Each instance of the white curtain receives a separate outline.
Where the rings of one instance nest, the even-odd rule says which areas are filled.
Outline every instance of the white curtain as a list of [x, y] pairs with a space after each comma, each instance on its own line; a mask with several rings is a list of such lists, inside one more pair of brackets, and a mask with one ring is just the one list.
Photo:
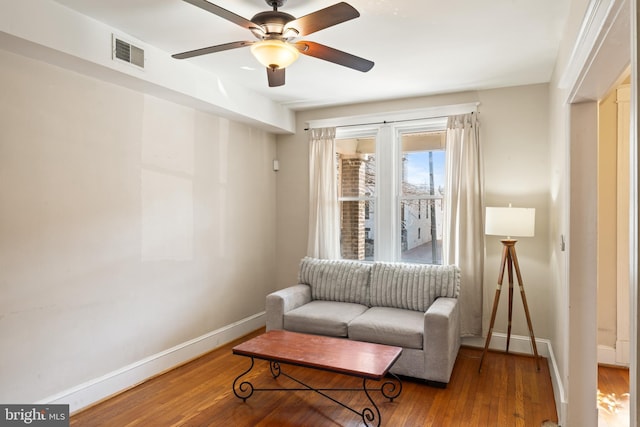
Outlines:
[[483, 277], [484, 240], [483, 181], [482, 160], [479, 139], [479, 121], [476, 113], [452, 116], [448, 120], [446, 138], [446, 193], [445, 198], [443, 254], [445, 264], [457, 264], [461, 270], [461, 285], [459, 298], [461, 313], [461, 333], [466, 336], [482, 334]]
[[339, 211], [336, 174], [337, 170], [335, 146], [335, 128], [310, 129], [309, 184], [309, 229], [307, 255], [318, 258], [331, 259], [340, 259], [340, 234]]

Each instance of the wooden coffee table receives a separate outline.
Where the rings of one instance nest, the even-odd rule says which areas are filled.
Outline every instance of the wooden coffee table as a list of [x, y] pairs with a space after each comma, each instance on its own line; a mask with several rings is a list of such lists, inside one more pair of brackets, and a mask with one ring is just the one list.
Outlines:
[[[400, 355], [403, 348], [391, 346], [278, 330], [272, 330], [236, 346], [232, 350], [233, 354], [244, 356], [251, 358], [251, 367], [236, 378], [233, 384], [234, 394], [244, 401], [258, 391], [314, 391], [362, 417], [366, 426], [381, 425], [380, 412], [370, 393], [372, 391], [379, 391], [391, 401], [399, 396], [402, 390], [402, 385], [398, 377], [388, 372]], [[312, 368], [362, 378], [362, 389], [342, 388], [338, 389], [314, 388], [290, 376], [282, 371], [281, 363]], [[255, 388], [250, 382], [240, 380], [254, 367], [254, 358], [269, 361], [272, 376], [276, 378], [282, 375], [292, 380], [304, 388]], [[358, 411], [328, 395], [324, 391], [363, 391], [373, 406]], [[367, 382], [386, 380], [379, 388], [369, 388]], [[388, 374], [393, 378], [386, 378]]]

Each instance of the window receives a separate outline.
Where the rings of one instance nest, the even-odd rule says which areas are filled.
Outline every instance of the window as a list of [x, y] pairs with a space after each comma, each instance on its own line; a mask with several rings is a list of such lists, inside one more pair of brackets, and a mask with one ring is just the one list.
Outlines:
[[[404, 135], [402, 141], [402, 177], [400, 201], [401, 205], [401, 261], [416, 262], [435, 264], [442, 264], [442, 242], [444, 181], [445, 154], [443, 149], [433, 149], [444, 136], [442, 132], [434, 133]], [[422, 233], [422, 228], [429, 231]]]
[[342, 139], [336, 140], [338, 179], [338, 187], [340, 207], [341, 240], [341, 255], [343, 259], [374, 260], [375, 216], [376, 159], [375, 148], [375, 138], [364, 138]]
[[338, 128], [336, 141], [337, 171], [339, 194], [341, 234], [340, 239], [342, 259], [399, 261], [438, 264], [442, 263], [443, 200], [445, 177], [444, 129], [446, 122], [437, 118], [410, 125], [383, 126], [357, 129]]

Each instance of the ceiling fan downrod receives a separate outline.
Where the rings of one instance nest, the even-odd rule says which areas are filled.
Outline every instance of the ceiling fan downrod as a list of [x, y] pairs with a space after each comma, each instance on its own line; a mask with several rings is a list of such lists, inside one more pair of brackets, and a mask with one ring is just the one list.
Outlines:
[[279, 7], [283, 6], [286, 1], [287, 0], [265, 0], [267, 4], [273, 8], [273, 11], [277, 11], [278, 7]]

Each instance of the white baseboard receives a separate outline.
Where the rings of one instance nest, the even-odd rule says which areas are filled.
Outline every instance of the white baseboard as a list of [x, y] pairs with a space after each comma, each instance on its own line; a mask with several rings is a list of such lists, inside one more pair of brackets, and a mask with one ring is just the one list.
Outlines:
[[616, 365], [620, 366], [629, 367], [630, 363], [630, 356], [631, 352], [630, 345], [630, 340], [616, 340]]
[[[536, 347], [539, 355], [547, 358], [558, 415], [559, 425], [566, 425], [564, 423], [567, 411], [567, 402], [561, 377], [550, 340], [544, 339], [536, 338]], [[511, 335], [510, 342], [510, 352], [532, 355], [534, 354], [530, 338], [527, 336]], [[493, 350], [505, 351], [506, 347], [506, 334], [502, 333], [493, 333], [489, 348]], [[464, 337], [461, 344], [474, 347], [484, 348], [485, 342], [485, 338], [481, 337]]]
[[610, 346], [598, 345], [597, 352], [597, 360], [599, 364], [604, 364], [614, 366], [629, 367], [629, 341], [617, 341], [615, 348]]
[[264, 326], [265, 322], [265, 312], [261, 312], [176, 346], [84, 383], [50, 396], [36, 403], [41, 404], [69, 404], [71, 414], [101, 400], [125, 390], [174, 367], [184, 363]]
[[616, 365], [616, 352], [615, 348], [608, 346], [598, 345], [597, 352], [597, 360], [599, 364]]
[[[511, 334], [509, 350], [515, 353], [533, 355], [533, 351], [530, 338], [526, 336], [515, 335]], [[490, 344], [489, 348], [493, 350], [504, 351], [506, 348], [506, 342], [507, 334], [494, 332]], [[536, 338], [536, 347], [540, 356], [549, 357], [549, 352], [550, 342], [545, 339]], [[476, 347], [483, 348], [485, 344], [485, 337], [464, 337], [461, 344]]]

